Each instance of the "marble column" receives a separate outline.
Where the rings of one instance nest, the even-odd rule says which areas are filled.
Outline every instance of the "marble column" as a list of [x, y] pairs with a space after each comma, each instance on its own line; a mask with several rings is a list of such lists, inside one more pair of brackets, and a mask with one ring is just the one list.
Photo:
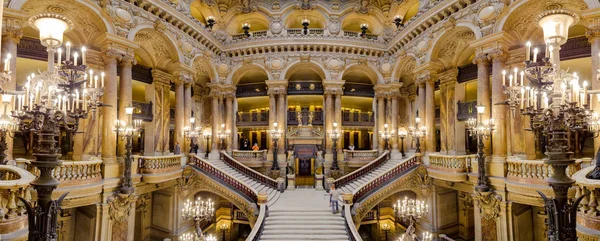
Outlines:
[[426, 82], [426, 101], [425, 105], [426, 105], [425, 109], [426, 115], [426, 127], [427, 131], [426, 140], [426, 150], [431, 153], [436, 151], [436, 140], [435, 117], [435, 104], [434, 87], [435, 79], [431, 75]]
[[390, 141], [392, 146], [392, 152], [396, 152], [395, 153], [399, 152], [398, 137], [398, 97], [399, 93], [393, 93], [391, 97], [391, 109], [392, 107], [391, 114], [391, 131], [393, 131], [393, 136]]
[[441, 152], [445, 154], [449, 154], [453, 155], [456, 154], [457, 136], [455, 125], [459, 124], [456, 118], [456, 109], [455, 91], [458, 72], [458, 69], [452, 69], [444, 72], [439, 75], [440, 82], [440, 94], [441, 98], [440, 113], [440, 128]]
[[[474, 63], [477, 64], [478, 70], [478, 78], [477, 85], [478, 83], [477, 95], [477, 99], [478, 105], [485, 106], [485, 111], [481, 117], [484, 120], [489, 120], [491, 116], [491, 95], [489, 65], [490, 67], [490, 63], [486, 55], [481, 54], [477, 54], [474, 60]], [[490, 154], [491, 150], [491, 142], [488, 140], [484, 140], [484, 153]], [[496, 145], [498, 144], [494, 143]]]
[[379, 150], [379, 142], [378, 144], [376, 133], [378, 133], [379, 130], [378, 125], [379, 122], [377, 121], [379, 120], [378, 115], [378, 102], [377, 95], [373, 98], [372, 103], [373, 116], [374, 124], [372, 138], [371, 143], [373, 151], [374, 150]]
[[237, 127], [238, 107], [238, 102], [234, 92], [233, 96], [231, 97], [233, 101], [232, 124], [231, 122], [232, 129], [231, 127], [232, 133], [231, 131], [232, 137], [232, 149], [237, 150], [239, 149], [238, 144], [239, 146], [238, 133]]
[[[105, 65], [105, 78], [104, 93], [102, 101], [103, 103], [112, 107], [101, 109], [103, 118], [102, 139], [102, 158], [105, 164], [105, 167], [109, 165], [118, 165], [116, 162], [116, 134], [113, 129], [115, 121], [117, 120], [117, 101], [118, 97], [117, 80], [117, 57], [114, 53], [108, 52], [104, 52], [103, 58]], [[120, 174], [116, 171], [111, 173], [116, 177]]]
[[[495, 130], [492, 135], [493, 149], [492, 164], [491, 162], [490, 174], [494, 176], [504, 176], [504, 165], [507, 154], [507, 119], [509, 115], [510, 108], [505, 105], [492, 105], [491, 114], [495, 121]], [[499, 50], [491, 55], [493, 63], [492, 66], [492, 103], [498, 103], [506, 100], [506, 96], [503, 90], [504, 90], [502, 78], [502, 72], [505, 68], [504, 63], [506, 57], [502, 50]], [[516, 115], [519, 112], [515, 112]]]
[[[378, 104], [377, 108], [378, 108], [377, 112], [378, 120], [377, 125], [379, 129], [379, 131], [383, 131], [384, 129], [383, 127], [385, 123], [386, 118], [385, 117], [385, 99], [383, 94], [379, 94], [379, 96], [377, 96]], [[385, 142], [380, 138], [380, 134], [378, 133], [374, 133], [374, 139], [378, 141], [379, 147], [379, 152], [383, 152], [385, 148]]]
[[278, 103], [278, 109], [277, 113], [278, 117], [279, 129], [282, 130], [282, 135], [279, 140], [278, 143], [278, 154], [282, 154], [285, 153], [285, 137], [287, 129], [286, 121], [287, 119], [287, 107], [286, 94], [284, 93], [279, 93], [278, 98], [277, 105]]
[[[193, 101], [192, 96], [192, 82], [190, 81], [185, 83], [184, 84], [184, 126], [190, 127], [191, 128], [190, 118], [192, 118]], [[190, 147], [191, 143], [191, 139], [184, 138], [185, 143], [182, 143], [181, 149], [183, 154], [184, 153], [188, 153], [191, 149]], [[199, 122], [195, 125], [198, 126], [202, 123]]]
[[[269, 121], [269, 130], [271, 130], [274, 128], [273, 123], [277, 122], [277, 113], [276, 97], [274, 93], [269, 93]], [[271, 135], [267, 135], [268, 146], [268, 152], [273, 154], [273, 150], [274, 144], [270, 136]], [[270, 158], [272, 158], [272, 155], [269, 155]], [[251, 136], [248, 137], [251, 138]]]
[[[332, 129], [333, 125], [333, 114], [334, 110], [333, 101], [333, 94], [331, 93], [325, 93], [326, 105], [324, 112], [325, 110], [325, 132], [327, 133]], [[328, 133], [326, 136], [326, 152], [327, 154], [331, 154], [333, 149], [332, 146], [332, 142]]]
[[220, 141], [218, 137], [218, 131], [220, 127], [220, 123], [219, 106], [219, 99], [220, 97], [218, 93], [214, 93], [213, 89], [211, 94], [212, 102], [212, 138], [211, 153], [211, 157], [216, 158], [219, 156], [218, 143]]
[[[10, 61], [11, 70], [11, 74], [10, 74], [12, 81], [4, 84], [3, 87], [7, 90], [16, 90], [17, 76], [16, 64], [17, 56], [17, 46], [22, 36], [22, 31], [19, 29], [6, 29], [8, 25], [3, 30], [2, 34], [1, 45], [1, 49], [2, 59], [5, 59], [8, 54], [11, 54], [12, 57]], [[6, 136], [6, 157], [4, 161], [13, 160], [13, 138]], [[12, 111], [13, 104], [9, 104], [7, 107], [7, 113], [11, 113], [9, 112]], [[2, 67], [4, 67], [4, 61], [2, 61]], [[12, 102], [14, 104], [14, 97]]]
[[[415, 117], [416, 118], [417, 117], [421, 118], [421, 122], [420, 125], [425, 125], [425, 121], [427, 116], [426, 109], [426, 99], [425, 80], [417, 80], [418, 90], [416, 102], [417, 111]], [[429, 138], [421, 138], [420, 141], [421, 148], [422, 152], [426, 151], [426, 143], [428, 139]], [[427, 132], [426, 134], [428, 135], [431, 133]], [[415, 121], [414, 119], [413, 117], [413, 121]]]
[[454, 134], [453, 143], [455, 150], [454, 154], [451, 150], [450, 154], [462, 155], [466, 154], [465, 134], [466, 122], [464, 121], [459, 121], [457, 118], [457, 105], [458, 101], [465, 102], [465, 83], [458, 83], [454, 80], [454, 88], [452, 88], [454, 92], [453, 104], [452, 107], [455, 112], [453, 120], [454, 120]]
[[[343, 141], [342, 120], [342, 107], [341, 98], [342, 94], [340, 90], [339, 92], [336, 92], [335, 97], [335, 102], [334, 106], [335, 110], [334, 115], [334, 121], [338, 123], [338, 128], [340, 131], [340, 138], [337, 142], [337, 150], [338, 154], [343, 153], [343, 145], [344, 145]], [[342, 160], [340, 159], [338, 158], [338, 160]]]
[[185, 140], [183, 131], [185, 123], [184, 106], [185, 105], [184, 100], [184, 82], [179, 75], [175, 75], [175, 81], [174, 79], [175, 85], [175, 120], [174, 139], [175, 143], [179, 143], [181, 150], [185, 150], [184, 147], [184, 140]]
[[[132, 55], [131, 58], [125, 58], [121, 59], [120, 65], [119, 82], [119, 95], [118, 116], [119, 120], [126, 121], [128, 117], [125, 112], [125, 108], [132, 106], [132, 67], [134, 59]], [[118, 155], [121, 156], [125, 155], [125, 141], [121, 140], [118, 140]]]
[[440, 152], [443, 154], [448, 154], [448, 148], [447, 146], [449, 141], [448, 139], [449, 135], [448, 131], [449, 127], [448, 123], [449, 115], [448, 117], [447, 106], [448, 106], [447, 91], [448, 88], [446, 84], [440, 84], [440, 140]]
[[[596, 66], [600, 66], [600, 19], [594, 18], [588, 19], [589, 25], [586, 34], [590, 43], [591, 47], [591, 66]], [[595, 67], [591, 67], [591, 89], [596, 90], [600, 89], [600, 81], [598, 81], [600, 78], [600, 69]], [[590, 100], [592, 104], [592, 108], [595, 113], [600, 113], [600, 100], [597, 95], [593, 95]], [[600, 149], [600, 137], [594, 138], [594, 152]]]
[[144, 129], [145, 137], [144, 142], [144, 155], [152, 156], [155, 155], [162, 155], [168, 152], [170, 112], [170, 103], [169, 99], [170, 87], [169, 83], [173, 76], [169, 74], [155, 69], [152, 72], [153, 84], [146, 86], [145, 100], [147, 103], [152, 102], [152, 111], [153, 117], [152, 122], [144, 122]]
[[226, 139], [226, 148], [227, 152], [231, 153], [233, 146], [232, 142], [233, 140], [233, 135], [238, 133], [233, 129], [233, 117], [234, 113], [233, 108], [233, 98], [229, 93], [225, 98], [225, 108], [226, 112], [225, 119], [225, 130], [230, 132], [229, 136]]

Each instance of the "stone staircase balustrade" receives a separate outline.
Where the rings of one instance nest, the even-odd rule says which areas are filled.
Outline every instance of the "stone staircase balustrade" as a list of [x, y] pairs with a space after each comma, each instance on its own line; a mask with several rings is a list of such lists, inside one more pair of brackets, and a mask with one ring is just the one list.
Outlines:
[[381, 172], [374, 177], [368, 181], [364, 182], [351, 192], [353, 195], [353, 203], [357, 203], [367, 196], [371, 193], [377, 190], [387, 184], [391, 181], [402, 175], [415, 168], [419, 165], [419, 156], [413, 155], [401, 161], [391, 168], [385, 171]]
[[429, 161], [429, 165], [427, 168], [430, 176], [438, 179], [455, 182], [462, 182], [468, 180], [468, 174], [473, 172], [474, 167], [470, 164], [477, 160], [477, 155], [452, 155], [432, 154], [428, 154]]
[[264, 166], [267, 159], [267, 150], [253, 151], [237, 150], [233, 150], [232, 153], [231, 157], [235, 160], [249, 167], [254, 168], [259, 168]]
[[23, 198], [27, 200], [31, 199], [29, 188], [30, 183], [35, 179], [35, 176], [29, 172], [19, 167], [8, 165], [1, 165], [0, 170], [0, 234], [3, 240], [6, 239], [25, 240], [27, 233], [27, 217], [25, 208], [23, 204], [17, 197]]
[[369, 163], [356, 170], [341, 177], [333, 182], [333, 183], [337, 188], [341, 188], [350, 183], [356, 181], [362, 177], [381, 167], [383, 163], [385, 163], [389, 160], [390, 156], [389, 155], [389, 151], [385, 151], [384, 153]]
[[243, 164], [238, 161], [225, 152], [221, 152], [221, 158], [222, 162], [226, 164], [231, 168], [256, 182], [258, 182], [264, 185], [277, 190], [282, 190], [284, 185], [281, 185], [275, 180], [259, 172], [254, 170]]

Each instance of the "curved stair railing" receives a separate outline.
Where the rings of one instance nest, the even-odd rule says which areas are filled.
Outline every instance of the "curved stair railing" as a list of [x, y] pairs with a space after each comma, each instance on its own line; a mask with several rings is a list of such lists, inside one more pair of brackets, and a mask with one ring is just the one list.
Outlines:
[[419, 156], [413, 155], [402, 162], [398, 164], [389, 170], [385, 172], [380, 174], [370, 181], [363, 184], [353, 191], [353, 203], [357, 203], [361, 201], [370, 194], [377, 191], [384, 186], [392, 181], [416, 168], [420, 164], [419, 160]]
[[362, 241], [362, 239], [353, 221], [351, 211], [351, 205], [349, 204], [344, 204], [342, 207], [342, 214], [345, 220], [345, 227], [348, 234], [348, 237], [350, 241]]
[[202, 159], [195, 155], [191, 155], [191, 160], [190, 164], [197, 170], [213, 178], [213, 179], [221, 181], [221, 183], [226, 185], [232, 188], [251, 202], [256, 203], [258, 202], [258, 193], [253, 189], [245, 184], [241, 181], [234, 177], [224, 172], [223, 172], [212, 164]]
[[260, 240], [260, 238], [264, 229], [265, 222], [266, 218], [268, 215], [268, 206], [265, 204], [261, 204], [260, 207], [259, 215], [253, 228], [251, 232], [247, 238], [246, 241], [256, 241]]
[[255, 181], [260, 183], [268, 187], [270, 187], [276, 190], [282, 191], [283, 185], [279, 185], [277, 181], [247, 166], [236, 160], [224, 151], [221, 154], [221, 158], [227, 165], [248, 177]]
[[333, 182], [336, 188], [340, 188], [347, 184], [356, 180], [376, 169], [384, 163], [390, 159], [390, 151], [386, 151], [374, 160], [360, 168], [356, 170], [341, 177]]

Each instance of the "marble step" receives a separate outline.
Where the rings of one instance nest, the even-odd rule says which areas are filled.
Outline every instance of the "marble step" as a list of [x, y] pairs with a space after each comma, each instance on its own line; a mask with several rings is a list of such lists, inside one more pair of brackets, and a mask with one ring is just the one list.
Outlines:
[[260, 240], [340, 240], [347, 241], [349, 236], [345, 235], [329, 235], [327, 234], [321, 235], [297, 234], [293, 235], [283, 234], [285, 235], [277, 234], [266, 234], [268, 235], [262, 234]]

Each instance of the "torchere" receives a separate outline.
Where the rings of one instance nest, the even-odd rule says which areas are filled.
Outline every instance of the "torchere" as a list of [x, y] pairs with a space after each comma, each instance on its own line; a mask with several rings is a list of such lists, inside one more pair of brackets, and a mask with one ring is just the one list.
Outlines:
[[403, 127], [401, 127], [398, 132], [398, 136], [400, 137], [401, 141], [401, 151], [402, 157], [403, 159], [406, 155], [405, 156], [404, 145], [404, 140], [408, 134], [406, 129]]
[[337, 141], [340, 137], [340, 131], [338, 127], [338, 123], [336, 122], [334, 122], [333, 124], [333, 128], [334, 129], [330, 130], [329, 135], [331, 139], [333, 142], [333, 161], [330, 170], [338, 170], [340, 169], [338, 164], [337, 155]]
[[414, 138], [415, 138], [416, 144], [416, 153], [421, 153], [420, 144], [420, 139], [426, 135], [426, 129], [424, 126], [420, 126], [421, 119], [422, 118], [418, 117], [418, 111], [417, 110], [415, 121], [415, 125], [410, 127], [409, 128], [409, 135]]
[[477, 157], [478, 165], [478, 178], [477, 185], [475, 189], [480, 192], [485, 192], [489, 190], [486, 177], [485, 159], [484, 146], [484, 139], [489, 139], [494, 129], [494, 119], [483, 120], [483, 115], [485, 111], [485, 106], [479, 105], [476, 106], [478, 117], [476, 118], [470, 118], [467, 122], [470, 135], [475, 135], [478, 145], [478, 153]]
[[[61, 151], [57, 144], [57, 140], [62, 129], [72, 133], [77, 131], [80, 119], [86, 118], [90, 111], [95, 112], [97, 107], [103, 106], [99, 100], [103, 93], [104, 74], [101, 74], [102, 82], [98, 85], [98, 75], [93, 76], [93, 71], [86, 75], [86, 51], [85, 47], [71, 53], [71, 44], [67, 42], [65, 60], [62, 62], [62, 51], [61, 47], [64, 32], [73, 28], [73, 23], [63, 16], [52, 13], [42, 13], [29, 18], [29, 25], [39, 30], [41, 43], [47, 48], [48, 56], [48, 70], [39, 74], [29, 76], [24, 88], [25, 95], [21, 92], [15, 92], [16, 98], [12, 114], [18, 123], [18, 132], [32, 132], [38, 134], [38, 139], [33, 149], [35, 159], [31, 164], [41, 171], [39, 176], [31, 184], [38, 194], [37, 207], [21, 198], [27, 210], [29, 222], [29, 229], [28, 240], [57, 240], [57, 214], [61, 210], [60, 205], [67, 194], [63, 194], [58, 200], [52, 200], [52, 193], [59, 183], [52, 175], [53, 169], [62, 163], [59, 159]], [[56, 66], [55, 57], [58, 59]]]
[[249, 32], [250, 28], [250, 24], [246, 23], [245, 22], [242, 26], [242, 28], [244, 31], [244, 36], [247, 38], [251, 36]]
[[190, 141], [190, 149], [189, 153], [193, 153], [194, 152], [196, 147], [195, 143], [197, 139], [200, 135], [200, 128], [195, 126], [195, 120], [197, 119], [193, 118], [193, 117], [189, 119], [191, 126], [186, 126], [184, 129], [184, 137]]
[[368, 24], [364, 23], [362, 25], [361, 23], [360, 30], [361, 28], [361, 33], [360, 35], [362, 38], [366, 38], [367, 37], [366, 33], [368, 29]]
[[[594, 114], [590, 113], [588, 85], [587, 81], [583, 81], [583, 88], [580, 87], [579, 77], [575, 74], [560, 69], [560, 46], [567, 41], [569, 27], [578, 20], [577, 15], [567, 10], [558, 9], [544, 12], [538, 16], [538, 22], [543, 29], [546, 46], [545, 56], [538, 59], [538, 48], [534, 49], [532, 57], [530, 53], [531, 42], [526, 44], [526, 54], [525, 69], [519, 73], [518, 69], [514, 68], [514, 74], [509, 73], [508, 83], [506, 80], [506, 72], [503, 72], [503, 80], [509, 96], [507, 103], [512, 107], [520, 106], [521, 114], [530, 117], [530, 127], [526, 130], [537, 131], [549, 137], [544, 163], [552, 166], [553, 172], [547, 181], [552, 188], [555, 196], [550, 198], [538, 191], [544, 200], [546, 210], [548, 214], [547, 225], [548, 240], [555, 241], [566, 241], [575, 240], [576, 234], [576, 220], [577, 208], [584, 195], [575, 200], [568, 199], [568, 190], [575, 181], [566, 174], [567, 167], [573, 163], [571, 148], [567, 137], [569, 133], [583, 132], [594, 127], [589, 126], [592, 121]], [[524, 85], [525, 76], [530, 86]]]
[[210, 140], [212, 136], [212, 132], [207, 129], [205, 129], [203, 135], [206, 140], [205, 159], [206, 158], [208, 158], [209, 152], [209, 146]]
[[384, 141], [384, 150], [389, 150], [389, 139], [391, 139], [394, 135], [394, 134], [393, 130], [389, 130], [388, 127], [390, 126], [386, 123], [385, 125], [384, 123], [384, 130], [379, 133], [381, 137]]
[[206, 21], [207, 21], [206, 29], [207, 28], [208, 28], [212, 30], [213, 27], [215, 23], [216, 23], [215, 18], [214, 16], [208, 16]]
[[278, 128], [278, 124], [279, 123], [275, 122], [273, 124], [273, 128], [274, 129], [270, 130], [271, 139], [272, 139], [274, 143], [273, 150], [273, 161], [272, 165], [271, 170], [280, 170], [277, 160], [278, 148], [278, 141], [280, 137], [281, 137], [283, 132]]
[[133, 193], [134, 189], [132, 181], [131, 165], [133, 161], [132, 152], [133, 147], [132, 144], [133, 137], [136, 132], [140, 130], [141, 126], [141, 120], [133, 120], [132, 115], [135, 107], [125, 107], [125, 112], [127, 116], [127, 121], [120, 120], [116, 120], [115, 126], [114, 130], [121, 139], [125, 139], [126, 141], [125, 147], [126, 151], [124, 162], [125, 163], [124, 170], [123, 179], [120, 185], [119, 192], [122, 194], [129, 194]]

